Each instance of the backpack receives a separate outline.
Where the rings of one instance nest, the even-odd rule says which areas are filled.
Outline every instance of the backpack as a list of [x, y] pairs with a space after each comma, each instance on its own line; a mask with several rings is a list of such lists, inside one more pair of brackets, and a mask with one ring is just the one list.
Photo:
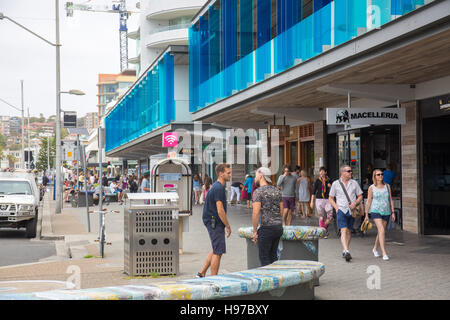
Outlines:
[[130, 192], [132, 193], [136, 193], [138, 189], [138, 185], [137, 185], [136, 181], [133, 180], [130, 186]]

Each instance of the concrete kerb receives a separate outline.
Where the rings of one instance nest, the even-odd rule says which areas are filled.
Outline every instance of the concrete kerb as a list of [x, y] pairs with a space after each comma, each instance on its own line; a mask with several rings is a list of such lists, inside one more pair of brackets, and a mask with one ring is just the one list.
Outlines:
[[51, 219], [52, 213], [51, 206], [49, 198], [51, 195], [50, 191], [44, 196], [43, 200], [42, 215], [41, 223], [40, 224], [38, 219], [38, 225], [41, 225], [39, 234], [41, 240], [63, 240], [65, 239], [64, 235], [54, 235], [53, 232], [52, 223]]

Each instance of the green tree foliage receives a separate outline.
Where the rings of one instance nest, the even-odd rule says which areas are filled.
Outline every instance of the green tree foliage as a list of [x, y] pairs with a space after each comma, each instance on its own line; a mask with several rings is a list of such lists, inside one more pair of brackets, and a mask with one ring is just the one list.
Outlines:
[[48, 157], [47, 153], [48, 149], [48, 143], [50, 143], [50, 167], [53, 168], [56, 155], [56, 139], [54, 138], [50, 138], [45, 137], [41, 138], [41, 148], [39, 152], [38, 157], [36, 164], [36, 169], [43, 171], [48, 169]]
[[61, 128], [61, 140], [65, 140], [63, 139], [66, 138], [69, 134], [68, 130], [65, 128]]
[[7, 148], [7, 139], [4, 135], [0, 134], [0, 159], [1, 161], [4, 157], [3, 151]]
[[7, 146], [7, 139], [4, 135], [0, 134], [0, 148], [1, 148], [5, 149]]
[[15, 167], [15, 163], [19, 161], [19, 159], [18, 159], [12, 155], [8, 155], [7, 157], [9, 164], [9, 168], [13, 168]]

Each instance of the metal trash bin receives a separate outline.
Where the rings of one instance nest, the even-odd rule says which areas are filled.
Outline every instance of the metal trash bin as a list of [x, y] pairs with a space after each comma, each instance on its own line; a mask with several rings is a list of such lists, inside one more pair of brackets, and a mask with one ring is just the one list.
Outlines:
[[131, 276], [143, 276], [155, 273], [162, 275], [177, 275], [179, 271], [179, 216], [178, 197], [177, 193], [167, 192], [163, 193], [149, 193], [127, 194], [127, 199], [124, 208], [124, 269], [125, 273]]

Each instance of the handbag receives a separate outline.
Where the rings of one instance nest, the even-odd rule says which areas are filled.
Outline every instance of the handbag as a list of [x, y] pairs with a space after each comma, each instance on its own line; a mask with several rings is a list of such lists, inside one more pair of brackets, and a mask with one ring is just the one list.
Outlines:
[[[390, 218], [386, 227], [386, 230], [390, 231], [391, 230], [395, 230], [396, 228], [396, 224], [393, 220], [392, 222], [392, 218]], [[389, 196], [389, 206], [391, 205], [392, 197], [391, 193], [391, 189], [389, 185], [390, 184], [386, 184], [387, 188], [388, 188]]]
[[247, 188], [244, 188], [241, 192], [241, 199], [243, 200], [247, 200], [248, 193], [247, 192]]
[[[351, 214], [353, 218], [359, 218], [363, 216], [364, 214], [364, 209], [362, 205], [362, 203], [361, 203], [354, 208], [356, 209], [351, 210]], [[347, 192], [345, 187], [339, 179], [339, 181], [340, 185], [346, 196], [349, 204], [350, 206], [351, 202], [351, 201], [349, 196]]]

